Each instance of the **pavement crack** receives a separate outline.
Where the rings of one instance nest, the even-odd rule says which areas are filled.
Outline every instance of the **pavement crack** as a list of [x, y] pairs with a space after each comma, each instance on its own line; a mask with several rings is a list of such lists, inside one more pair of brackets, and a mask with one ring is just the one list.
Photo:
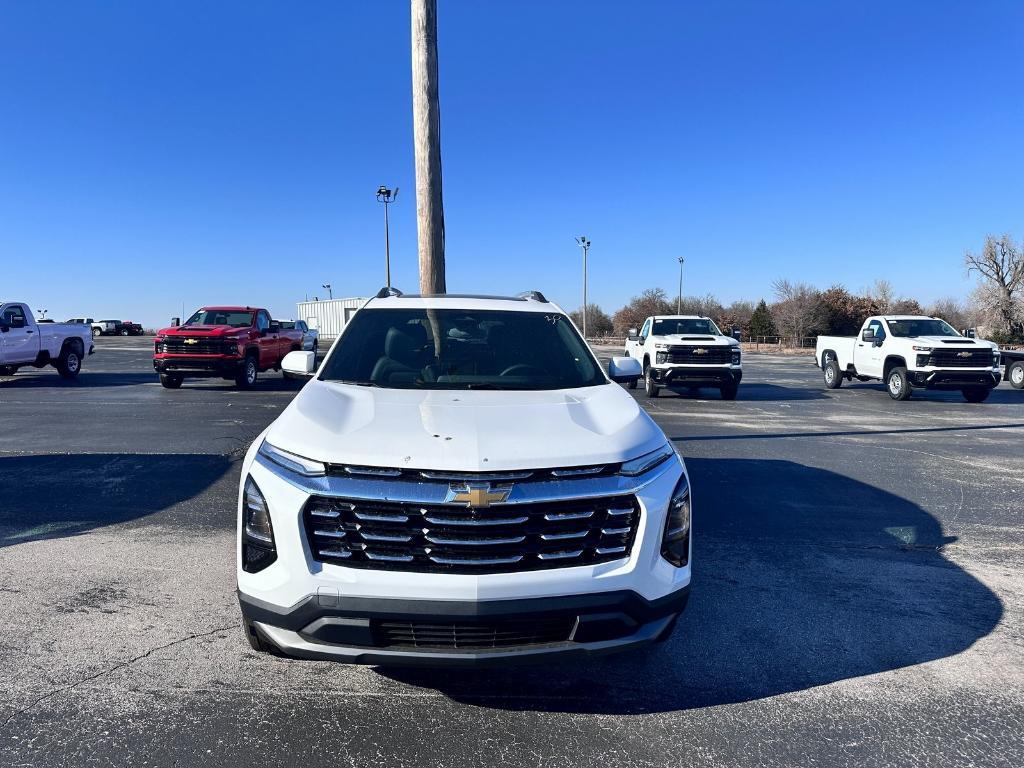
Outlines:
[[62, 693], [68, 692], [84, 684], [112, 674], [150, 656], [159, 651], [190, 641], [234, 629], [236, 625], [232, 624], [203, 632], [195, 633], [149, 649], [142, 653], [132, 657], [109, 668], [86, 677], [71, 684], [54, 689], [39, 697], [25, 707], [13, 711], [3, 723], [2, 727], [6, 728], [16, 717], [26, 713], [45, 701]]

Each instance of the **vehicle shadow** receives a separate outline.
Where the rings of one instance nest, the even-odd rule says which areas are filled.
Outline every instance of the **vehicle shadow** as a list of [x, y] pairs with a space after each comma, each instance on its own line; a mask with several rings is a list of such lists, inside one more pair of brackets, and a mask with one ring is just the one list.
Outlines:
[[786, 461], [688, 459], [695, 502], [694, 579], [690, 604], [670, 641], [637, 653], [590, 660], [502, 670], [458, 671], [379, 669], [381, 675], [404, 684], [434, 689], [458, 701], [507, 710], [618, 714], [662, 712], [749, 701], [900, 668], [958, 654], [993, 630], [1003, 613], [1002, 603], [992, 591], [943, 555], [942, 547], [951, 542], [933, 516], [902, 498], [842, 475]]
[[0, 391], [21, 389], [115, 387], [136, 385], [157, 382], [155, 375], [151, 372], [100, 372], [83, 370], [76, 379], [64, 379], [52, 369], [43, 369], [33, 373], [22, 371], [11, 377], [0, 377]]
[[[222, 481], [229, 496], [228, 509], [233, 508], [235, 488], [233, 478], [228, 475], [233, 465], [232, 457], [212, 454], [89, 454], [65, 455], [0, 456], [0, 549], [32, 540], [73, 536], [97, 528], [136, 520], [172, 507], [201, 493]], [[210, 527], [209, 509], [195, 511], [177, 510], [176, 515], [189, 517], [184, 523], [193, 528]], [[222, 521], [225, 527], [235, 527], [234, 514]]]
[[[741, 383], [739, 389], [737, 400], [755, 402], [825, 400], [827, 395], [819, 389], [783, 386], [779, 385], [759, 383]], [[694, 391], [684, 387], [673, 387], [663, 389], [661, 397], [675, 395], [684, 399], [697, 400], [721, 400], [720, 394], [713, 388], [702, 388]]]
[[[1024, 391], [1015, 389], [1002, 383], [991, 391], [989, 397], [984, 403], [976, 404], [967, 403], [959, 390], [927, 390], [915, 387], [908, 402], [921, 401], [930, 401], [956, 403], [972, 408], [982, 408], [986, 405], [993, 404], [1019, 404], [1024, 403]], [[873, 390], [886, 399], [890, 400], [887, 390], [884, 384], [872, 382], [845, 383], [840, 391], [861, 389], [866, 390]]]

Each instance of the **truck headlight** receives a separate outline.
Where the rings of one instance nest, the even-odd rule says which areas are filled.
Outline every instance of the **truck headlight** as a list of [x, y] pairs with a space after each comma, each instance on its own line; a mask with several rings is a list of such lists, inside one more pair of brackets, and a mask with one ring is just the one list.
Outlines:
[[242, 568], [247, 572], [254, 573], [262, 570], [274, 562], [277, 556], [271, 520], [267, 503], [257, 485], [250, 476], [246, 480], [243, 492], [242, 509]]
[[916, 367], [919, 368], [928, 367], [930, 358], [928, 354], [918, 354], [916, 358]]
[[668, 508], [662, 540], [661, 551], [662, 556], [675, 567], [684, 567], [688, 562], [691, 516], [690, 490], [685, 473], [679, 481], [673, 494]]
[[666, 362], [668, 357], [667, 352], [656, 352], [656, 363], [662, 364]]
[[326, 466], [321, 462], [315, 461], [276, 447], [265, 440], [258, 450], [258, 454], [278, 466], [305, 477], [321, 477], [326, 475]]
[[739, 347], [737, 347], [732, 349], [731, 354], [731, 365], [739, 365], [741, 362], [741, 351]]
[[619, 473], [624, 476], [633, 477], [641, 475], [647, 472], [666, 461], [675, 454], [675, 450], [671, 444], [667, 443], [660, 448], [645, 454], [635, 459], [625, 462], [620, 466]]
[[1001, 361], [1000, 350], [993, 350], [993, 367], [998, 367]]

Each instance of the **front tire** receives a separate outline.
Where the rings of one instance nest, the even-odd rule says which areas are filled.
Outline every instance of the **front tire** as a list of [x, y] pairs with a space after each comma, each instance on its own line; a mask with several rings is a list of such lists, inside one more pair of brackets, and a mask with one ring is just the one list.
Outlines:
[[1024, 361], [1020, 361], [1012, 364], [1007, 371], [1007, 379], [1010, 383], [1012, 387], [1019, 390], [1024, 388]]
[[122, 330], [120, 334], [122, 337], [126, 337], [130, 335], [128, 330]]
[[77, 377], [81, 368], [81, 356], [77, 349], [69, 348], [64, 351], [57, 362], [56, 367], [61, 377], [68, 379], [73, 379]]
[[645, 392], [648, 398], [657, 398], [660, 393], [660, 387], [654, 382], [652, 366], [648, 366], [645, 372]]
[[981, 403], [988, 399], [991, 391], [990, 389], [983, 387], [964, 388], [962, 391], [963, 396], [968, 403]]
[[902, 367], [895, 367], [889, 373], [887, 379], [887, 390], [891, 398], [898, 401], [906, 401], [911, 397], [912, 390], [906, 368]]
[[96, 328], [92, 328], [92, 335], [95, 339], [96, 338], [102, 335], [102, 333], [100, 329]]
[[242, 389], [249, 389], [256, 384], [258, 376], [258, 367], [255, 355], [250, 355], [246, 357], [241, 369], [236, 376], [235, 381], [237, 388]]
[[179, 389], [182, 385], [183, 381], [183, 377], [171, 374], [160, 374], [160, 382], [163, 387], [169, 389]]
[[723, 400], [735, 400], [738, 393], [738, 384], [734, 382], [729, 384], [721, 385], [720, 390], [721, 396]]
[[842, 372], [836, 360], [830, 358], [825, 364], [823, 371], [825, 386], [829, 389], [837, 389], [841, 387], [843, 382], [843, 377]]

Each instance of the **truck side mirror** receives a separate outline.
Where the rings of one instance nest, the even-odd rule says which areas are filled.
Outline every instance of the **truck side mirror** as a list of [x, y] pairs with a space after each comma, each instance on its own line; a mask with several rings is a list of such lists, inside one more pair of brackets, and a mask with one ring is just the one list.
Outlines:
[[176, 317], [172, 317], [170, 323], [171, 327], [176, 327], [180, 326], [181, 322], [180, 318]]
[[638, 380], [642, 377], [643, 373], [640, 361], [631, 357], [613, 357], [608, 364], [608, 370], [609, 378], [618, 383], [625, 383], [634, 382]]
[[25, 317], [13, 316], [10, 321], [10, 327], [16, 329], [25, 328]]
[[277, 321], [271, 321], [269, 328], [269, 333], [279, 333], [281, 329], [280, 323]]
[[294, 351], [287, 354], [282, 360], [281, 367], [285, 377], [291, 379], [308, 379], [312, 377], [316, 369], [315, 355], [313, 352], [299, 351]]
[[862, 333], [862, 341], [869, 343], [875, 343], [875, 336], [873, 328], [865, 328]]
[[636, 341], [638, 338], [638, 333], [637, 329], [633, 328], [634, 329], [629, 329], [627, 336], [628, 340], [632, 341]]

